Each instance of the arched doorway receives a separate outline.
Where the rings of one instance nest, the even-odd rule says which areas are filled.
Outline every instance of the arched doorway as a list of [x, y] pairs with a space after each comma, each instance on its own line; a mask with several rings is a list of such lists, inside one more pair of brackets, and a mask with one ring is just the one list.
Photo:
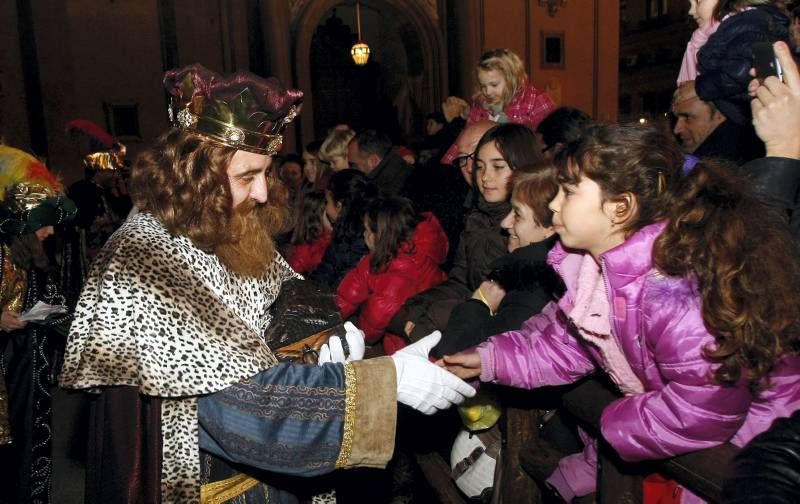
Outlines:
[[[376, 86], [369, 91], [388, 99], [396, 109], [397, 121], [402, 132], [413, 127], [414, 118], [438, 108], [447, 87], [446, 51], [438, 24], [438, 18], [431, 2], [422, 0], [365, 0], [361, 2], [363, 28], [365, 18], [390, 33], [382, 33], [372, 41], [368, 40], [376, 56], [373, 65], [339, 76], [329, 71], [332, 61], [327, 59], [327, 77], [333, 75], [339, 82], [315, 82], [314, 75], [320, 68], [314, 65], [320, 47], [342, 50], [334, 44], [324, 47], [326, 40], [320, 39], [338, 30], [342, 39], [346, 36], [345, 29], [351, 29], [344, 22], [347, 18], [352, 19], [353, 2], [338, 0], [310, 0], [296, 2], [292, 7], [296, 83], [305, 93], [305, 109], [315, 111], [302, 117], [301, 127], [303, 142], [324, 134], [325, 129], [336, 123], [352, 119], [343, 108], [356, 101], [363, 112], [354, 126], [370, 127], [381, 112], [364, 93], [358, 94], [358, 89], [367, 86]], [[345, 59], [337, 59], [340, 64], [354, 65]], [[336, 58], [350, 58], [348, 53]], [[336, 7], [337, 11], [335, 19], [332, 12]], [[398, 79], [402, 74], [410, 78]], [[316, 51], [312, 57], [312, 45]], [[357, 84], [353, 90], [353, 78]]]

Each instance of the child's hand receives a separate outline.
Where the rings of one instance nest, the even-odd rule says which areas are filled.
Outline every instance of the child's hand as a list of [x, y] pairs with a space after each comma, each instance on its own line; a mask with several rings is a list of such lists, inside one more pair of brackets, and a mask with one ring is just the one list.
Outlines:
[[324, 230], [329, 232], [332, 231], [333, 226], [326, 212], [323, 211], [322, 215], [322, 219], [321, 219], [323, 227]]
[[468, 118], [470, 106], [466, 101], [458, 97], [450, 96], [442, 104], [442, 111], [445, 118], [448, 123], [452, 121], [459, 116], [465, 119]]
[[460, 378], [465, 380], [471, 378], [478, 377], [481, 373], [481, 364], [479, 355], [476, 351], [469, 353], [462, 353], [454, 355], [446, 355], [441, 359], [436, 362], [436, 364], [446, 369]]
[[493, 314], [496, 313], [499, 306], [506, 294], [506, 291], [497, 283], [491, 280], [484, 280], [471, 298], [484, 302]]
[[414, 322], [410, 321], [405, 322], [404, 331], [406, 335], [406, 336], [410, 337], [411, 334], [415, 327], [415, 326]]
[[760, 139], [764, 142], [768, 156], [773, 156], [800, 159], [800, 74], [787, 45], [783, 42], [778, 42], [773, 45], [776, 56], [784, 70], [784, 82], [773, 76], [768, 77], [761, 83], [756, 79], [750, 82], [748, 90], [754, 98], [751, 102], [754, 127]]

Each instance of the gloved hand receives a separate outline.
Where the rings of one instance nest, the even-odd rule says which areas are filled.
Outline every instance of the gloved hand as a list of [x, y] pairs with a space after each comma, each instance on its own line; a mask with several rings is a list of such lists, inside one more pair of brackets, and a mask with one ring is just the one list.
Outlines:
[[392, 355], [397, 375], [398, 402], [405, 404], [425, 414], [430, 415], [456, 404], [461, 403], [465, 398], [474, 396], [476, 392], [474, 388], [444, 369], [437, 366], [428, 360], [429, 351], [442, 339], [440, 331], [435, 331], [415, 343], [406, 347]]
[[347, 362], [362, 360], [365, 353], [365, 334], [352, 323], [348, 321], [344, 323], [346, 331], [345, 337], [349, 348], [349, 354], [347, 358]]
[[328, 362], [341, 363], [362, 360], [365, 352], [365, 346], [364, 333], [350, 322], [345, 322], [344, 326], [346, 330], [345, 338], [349, 349], [349, 355], [346, 356], [340, 337], [336, 336], [331, 336], [326, 344], [322, 345], [319, 354], [318, 364], [322, 365]]

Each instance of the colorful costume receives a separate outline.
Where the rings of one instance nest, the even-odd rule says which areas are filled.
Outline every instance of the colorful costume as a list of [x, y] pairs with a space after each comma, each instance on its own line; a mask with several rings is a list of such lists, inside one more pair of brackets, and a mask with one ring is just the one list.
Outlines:
[[[261, 277], [242, 277], [226, 269], [215, 254], [198, 249], [188, 237], [170, 234], [158, 219], [145, 211], [131, 218], [115, 233], [94, 261], [76, 310], [60, 382], [63, 387], [90, 389], [101, 391], [93, 406], [87, 488], [88, 502], [132, 501], [211, 502], [264, 500], [265, 485], [282, 486], [272, 476], [230, 468], [229, 462], [294, 474], [358, 465], [383, 466], [391, 455], [395, 425], [382, 416], [394, 414], [396, 403], [395, 373], [389, 359], [317, 368], [279, 367], [262, 336], [270, 322], [269, 308], [286, 280], [297, 276], [278, 254]], [[197, 65], [169, 72], [164, 81], [173, 98], [171, 116], [176, 127], [197, 132], [212, 142], [262, 154], [274, 155], [281, 142], [280, 133], [298, 111], [299, 93], [243, 72], [227, 80]], [[253, 112], [253, 107], [266, 107], [262, 98], [271, 103], [273, 113]], [[246, 80], [256, 85], [242, 89]]]
[[122, 175], [122, 158], [120, 152], [108, 150], [95, 152], [84, 157], [84, 179], [71, 184], [68, 189], [68, 195], [78, 205], [78, 214], [73, 226], [68, 229], [63, 253], [62, 286], [65, 294], [72, 303], [77, 300], [91, 262], [108, 239], [126, 218], [132, 207]]
[[[63, 337], [50, 329], [67, 321], [68, 317], [62, 316], [40, 323], [29, 322], [25, 327], [0, 334], [0, 342], [2, 378], [0, 382], [0, 444], [9, 444], [0, 448], [0, 485], [10, 502], [50, 502], [51, 444], [51, 396], [49, 390], [54, 384], [56, 357], [63, 346]], [[50, 304], [63, 304], [63, 300], [48, 274], [34, 265], [23, 265], [11, 245], [23, 235], [39, 244], [33, 234], [42, 227], [55, 225], [75, 217], [75, 205], [61, 194], [62, 186], [40, 161], [21, 151], [0, 145], [0, 234], [3, 242], [0, 248], [0, 311], [20, 314], [29, 310], [40, 300]]]

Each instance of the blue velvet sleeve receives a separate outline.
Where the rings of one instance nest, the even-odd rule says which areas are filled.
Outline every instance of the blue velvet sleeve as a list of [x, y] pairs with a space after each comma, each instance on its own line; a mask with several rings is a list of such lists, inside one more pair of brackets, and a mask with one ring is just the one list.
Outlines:
[[344, 369], [341, 364], [327, 364], [319, 367], [302, 365], [280, 364], [215, 393], [201, 397], [198, 402], [199, 436], [200, 448], [228, 461], [282, 474], [301, 476], [313, 476], [333, 471], [341, 448], [345, 412], [345, 384]]

